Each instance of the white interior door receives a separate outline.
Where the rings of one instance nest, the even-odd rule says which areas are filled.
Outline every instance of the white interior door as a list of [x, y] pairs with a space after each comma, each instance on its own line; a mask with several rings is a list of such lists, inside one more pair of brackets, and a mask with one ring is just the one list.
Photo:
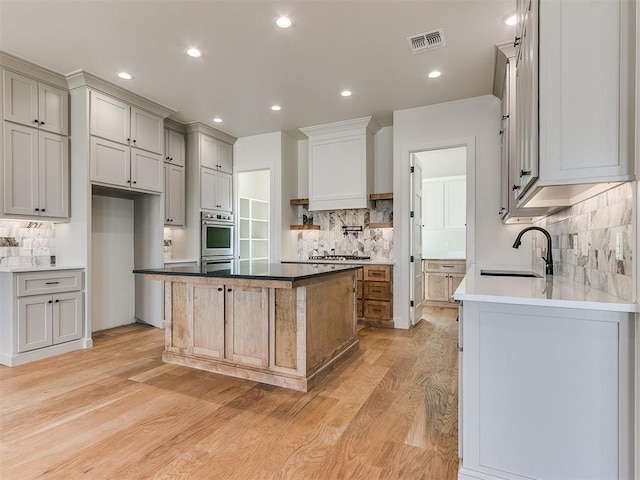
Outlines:
[[410, 286], [410, 293], [411, 305], [410, 309], [411, 325], [415, 325], [420, 320], [423, 297], [422, 252], [422, 230], [423, 226], [422, 215], [422, 169], [420, 161], [412, 154], [411, 193], [411, 210], [414, 214], [410, 219], [410, 249], [413, 260], [410, 264], [410, 273], [411, 277]]

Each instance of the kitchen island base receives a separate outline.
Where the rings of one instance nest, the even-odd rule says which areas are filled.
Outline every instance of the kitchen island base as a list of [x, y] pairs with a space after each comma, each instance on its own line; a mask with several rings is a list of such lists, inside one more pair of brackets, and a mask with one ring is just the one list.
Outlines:
[[146, 278], [165, 281], [165, 349], [162, 360], [171, 363], [301, 391], [307, 391], [329, 372], [359, 349], [356, 331], [355, 269], [295, 280], [232, 278], [146, 274]]

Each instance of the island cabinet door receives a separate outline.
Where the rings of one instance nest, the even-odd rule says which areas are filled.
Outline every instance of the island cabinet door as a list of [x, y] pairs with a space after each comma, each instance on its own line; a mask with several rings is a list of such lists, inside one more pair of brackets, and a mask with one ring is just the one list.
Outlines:
[[268, 337], [269, 315], [269, 288], [226, 286], [226, 358], [231, 361], [266, 368], [268, 364]]
[[193, 290], [193, 308], [192, 351], [195, 354], [205, 355], [216, 358], [224, 358], [224, 339], [225, 313], [224, 306], [225, 294], [223, 285], [194, 285]]

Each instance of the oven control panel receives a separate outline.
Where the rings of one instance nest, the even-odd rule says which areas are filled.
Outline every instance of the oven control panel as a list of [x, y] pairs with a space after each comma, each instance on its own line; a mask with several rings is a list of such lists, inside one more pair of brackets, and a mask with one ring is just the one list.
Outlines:
[[219, 214], [221, 213], [209, 213], [201, 212], [201, 221], [216, 221], [228, 223], [233, 223], [233, 215], [226, 213]]

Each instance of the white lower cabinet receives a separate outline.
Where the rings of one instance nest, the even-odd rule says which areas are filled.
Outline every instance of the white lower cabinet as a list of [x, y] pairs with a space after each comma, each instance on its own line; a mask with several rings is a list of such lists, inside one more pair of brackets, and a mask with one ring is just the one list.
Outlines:
[[18, 351], [22, 352], [70, 341], [80, 339], [82, 335], [82, 292], [71, 292], [66, 294], [46, 295], [27, 297], [18, 299]]
[[83, 335], [84, 313], [83, 271], [71, 269], [38, 272], [0, 273], [0, 298], [6, 307], [2, 312], [7, 314], [0, 319], [0, 364], [13, 366], [81, 348]]
[[517, 305], [464, 301], [464, 318], [460, 317], [462, 359], [460, 368], [461, 382], [461, 418], [462, 466], [457, 479], [597, 479], [604, 480], [637, 478], [633, 470], [634, 439], [633, 380], [635, 321], [632, 313], [583, 309]]

